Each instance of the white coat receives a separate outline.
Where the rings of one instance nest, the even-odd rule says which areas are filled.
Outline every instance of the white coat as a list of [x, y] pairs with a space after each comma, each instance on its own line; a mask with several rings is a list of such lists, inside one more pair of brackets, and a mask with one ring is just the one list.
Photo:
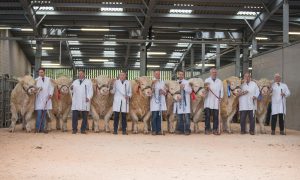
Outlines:
[[48, 110], [52, 109], [52, 103], [51, 99], [48, 99], [48, 97], [53, 95], [54, 89], [54, 88], [51, 82], [51, 79], [47, 77], [44, 77], [44, 81], [43, 82], [42, 77], [38, 77], [37, 79], [36, 77], [36, 86], [41, 89], [37, 95], [36, 97], [35, 104], [35, 110], [44, 110], [42, 109]]
[[[85, 111], [90, 111], [90, 107], [91, 99], [93, 95], [93, 89], [91, 80], [87, 79], [83, 79], [82, 83], [80, 85], [80, 80], [78, 79], [72, 83], [72, 89], [73, 93], [72, 100], [72, 110]], [[86, 98], [90, 99], [88, 100], [90, 101], [86, 102]]]
[[163, 90], [166, 93], [165, 83], [163, 81], [159, 80], [154, 84], [153, 93], [151, 97], [150, 104], [150, 111], [165, 111], [167, 110], [165, 96], [163, 95], [159, 95], [159, 90]]
[[[173, 109], [173, 113], [182, 114], [192, 113], [191, 112], [191, 108], [190, 95], [192, 91], [192, 89], [187, 80], [183, 79], [182, 81], [181, 79], [181, 84], [185, 85], [184, 86], [184, 92], [182, 89], [181, 94], [182, 98], [181, 101], [177, 102], [174, 102]], [[180, 80], [176, 81], [179, 82], [180, 82]]]
[[132, 95], [131, 85], [130, 81], [126, 80], [125, 79], [123, 85], [121, 81], [122, 80], [116, 80], [114, 84], [113, 88], [110, 92], [114, 94], [113, 107], [113, 111], [118, 112], [123, 112], [128, 113], [129, 111], [129, 99], [127, 102], [125, 96], [127, 96], [131, 97]]
[[254, 103], [253, 100], [253, 96], [257, 98], [258, 98], [260, 91], [259, 93], [259, 89], [256, 83], [252, 81], [251, 81], [247, 84], [245, 81], [241, 86], [242, 91], [248, 91], [248, 93], [239, 97], [239, 111], [252, 110], [256, 110], [257, 108], [257, 100], [254, 100]]
[[217, 78], [216, 79], [214, 82], [211, 77], [210, 77], [205, 80], [205, 83], [209, 83], [209, 85], [210, 89], [214, 92], [209, 91], [204, 101], [204, 108], [215, 109], [219, 109], [219, 101], [217, 97], [219, 97], [221, 91], [221, 98], [223, 98], [223, 93], [224, 95], [223, 88], [223, 84], [221, 80]]
[[[286, 84], [285, 84], [281, 82], [280, 81], [279, 85], [276, 83], [275, 82], [272, 86], [272, 115], [279, 114], [286, 114], [286, 97], [290, 96], [290, 92]], [[284, 97], [281, 96], [281, 89], [286, 96]]]

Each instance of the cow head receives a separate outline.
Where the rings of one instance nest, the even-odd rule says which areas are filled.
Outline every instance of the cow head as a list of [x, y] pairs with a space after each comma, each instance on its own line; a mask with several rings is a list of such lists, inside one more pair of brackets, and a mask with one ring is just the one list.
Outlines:
[[109, 95], [109, 91], [111, 87], [111, 78], [108, 78], [110, 77], [103, 75], [98, 76], [96, 79], [93, 80], [94, 84], [97, 94], [104, 95]]
[[168, 93], [171, 94], [175, 102], [176, 101], [180, 101], [182, 97], [181, 95], [180, 84], [178, 82], [174, 81], [166, 81], [165, 83], [167, 90]]
[[54, 83], [56, 87], [59, 92], [59, 93], [64, 94], [69, 94], [70, 92], [70, 87], [72, 83], [72, 80], [69, 78], [65, 76], [62, 76], [58, 78], [59, 79], [54, 80]]
[[206, 92], [205, 85], [202, 79], [200, 78], [191, 78], [190, 80], [189, 78], [189, 83], [192, 88], [193, 93], [198, 97], [200, 97], [204, 98], [206, 96]]
[[19, 83], [23, 89], [28, 95], [32, 95], [37, 93], [39, 90], [36, 85], [36, 81], [34, 80], [32, 76], [28, 75], [26, 75], [26, 76], [18, 78]]
[[152, 94], [152, 89], [151, 84], [152, 86], [152, 82], [148, 77], [144, 76], [141, 76], [143, 77], [140, 77], [136, 79], [135, 80], [138, 86], [138, 91], [141, 91], [144, 96], [146, 96], [150, 97]]
[[235, 96], [241, 92], [241, 88], [240, 87], [242, 82], [241, 82], [240, 78], [232, 76], [228, 78], [225, 81], [224, 85], [226, 85], [227, 92], [228, 91], [230, 91], [234, 96], [235, 94]]
[[253, 81], [256, 82], [257, 86], [258, 86], [260, 91], [260, 95], [265, 96], [269, 96], [271, 93], [271, 87], [272, 81], [263, 78], [263, 79], [258, 80], [260, 81]]

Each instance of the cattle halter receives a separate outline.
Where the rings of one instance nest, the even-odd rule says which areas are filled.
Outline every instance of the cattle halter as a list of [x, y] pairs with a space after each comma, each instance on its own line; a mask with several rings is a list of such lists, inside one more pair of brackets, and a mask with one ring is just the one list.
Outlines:
[[25, 91], [27, 95], [30, 95], [29, 90], [32, 88], [36, 88], [32, 85], [30, 86], [26, 89], [25, 89], [23, 85], [22, 87], [24, 91]]

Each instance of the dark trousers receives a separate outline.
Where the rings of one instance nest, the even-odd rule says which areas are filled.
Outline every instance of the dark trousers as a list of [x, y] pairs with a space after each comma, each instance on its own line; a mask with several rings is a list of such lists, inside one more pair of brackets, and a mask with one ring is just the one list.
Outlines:
[[114, 131], [116, 134], [118, 130], [119, 120], [119, 114], [121, 113], [122, 119], [122, 132], [125, 133], [126, 131], [127, 126], [126, 117], [126, 113], [123, 112], [118, 112], [114, 111]]
[[272, 106], [270, 102], [268, 105], [268, 106], [266, 118], [265, 123], [265, 125], [270, 125], [270, 123], [272, 108], [271, 109]]
[[213, 109], [205, 108], [205, 130], [211, 131], [210, 116], [212, 112], [213, 118], [213, 130], [217, 130], [218, 128], [219, 123], [218, 120], [219, 110], [215, 109]]
[[157, 133], [159, 133], [161, 130], [161, 116], [160, 111], [152, 111], [152, 123], [151, 121], [152, 128], [152, 132]]
[[272, 115], [271, 130], [274, 131], [275, 131], [277, 122], [277, 116], [279, 116], [279, 123], [280, 131], [284, 131], [284, 125], [283, 114], [274, 114], [276, 115]]
[[246, 121], [247, 115], [248, 115], [250, 122], [250, 132], [254, 132], [255, 130], [255, 121], [253, 115], [253, 110], [242, 110], [244, 111], [240, 111], [240, 120], [241, 132], [244, 133], [246, 132], [246, 123], [247, 125]]
[[178, 118], [178, 123], [177, 130], [181, 132], [191, 132], [190, 127], [190, 114], [188, 113], [186, 114], [177, 114]]
[[88, 111], [84, 111], [72, 110], [72, 130], [77, 132], [78, 120], [78, 113], [80, 112], [82, 113], [82, 117], [83, 119], [81, 125], [81, 132], [84, 132], [86, 130], [87, 124], [87, 119]]

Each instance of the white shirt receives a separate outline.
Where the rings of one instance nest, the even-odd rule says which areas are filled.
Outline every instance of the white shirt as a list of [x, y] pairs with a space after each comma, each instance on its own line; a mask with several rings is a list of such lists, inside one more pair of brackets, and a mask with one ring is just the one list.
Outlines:
[[[81, 85], [80, 83], [80, 79], [76, 79], [72, 84], [73, 89], [72, 104], [72, 110], [85, 111], [90, 111], [90, 107], [91, 99], [93, 95], [93, 89], [91, 80], [87, 79], [83, 79]], [[86, 102], [86, 98], [90, 99], [89, 100], [89, 102]]]
[[178, 84], [180, 81], [184, 86], [184, 90], [181, 91], [181, 95], [182, 97], [181, 101], [175, 102], [174, 103], [173, 113], [182, 114], [191, 113], [191, 108], [190, 95], [192, 91], [192, 89], [187, 80], [183, 79], [184, 80], [177, 80]]
[[48, 97], [53, 95], [54, 89], [54, 88], [51, 82], [51, 79], [47, 77], [44, 77], [44, 81], [43, 82], [42, 77], [38, 77], [37, 79], [36, 77], [36, 86], [41, 89], [37, 95], [36, 94], [35, 106], [35, 110], [48, 110], [52, 109], [52, 103], [51, 99], [48, 99]]
[[[276, 83], [275, 82], [272, 86], [272, 115], [279, 114], [286, 114], [286, 97], [289, 97], [291, 93], [290, 92], [286, 84], [285, 84], [281, 82], [280, 81], [279, 85]], [[281, 95], [281, 91], [287, 96], [283, 97]]]
[[167, 110], [165, 96], [163, 95], [159, 95], [159, 90], [162, 90], [166, 92], [165, 89], [165, 83], [163, 81], [159, 80], [154, 84], [154, 86], [153, 93], [151, 97], [150, 104], [150, 111], [165, 111]]
[[219, 109], [219, 101], [217, 97], [219, 97], [219, 95], [222, 99], [223, 97], [224, 92], [223, 88], [223, 84], [221, 80], [217, 78], [216, 78], [214, 82], [213, 79], [210, 77], [205, 80], [205, 83], [209, 83], [209, 88], [210, 86], [211, 91], [209, 91], [207, 96], [206, 97], [204, 101], [204, 108], [215, 109]]
[[126, 80], [122, 83], [122, 81], [118, 79], [118, 80], [115, 81], [112, 91], [111, 91], [114, 95], [113, 107], [113, 111], [118, 112], [123, 112], [128, 113], [129, 111], [129, 100], [126, 101], [125, 95], [131, 97], [132, 96], [132, 92], [131, 85], [130, 81]]
[[239, 97], [239, 111], [252, 110], [256, 110], [257, 108], [257, 100], [253, 100], [253, 96], [257, 98], [258, 98], [260, 91], [259, 93], [259, 89], [256, 83], [252, 81], [251, 81], [248, 83], [244, 82], [241, 86], [242, 91], [248, 91], [248, 93], [243, 95]]

